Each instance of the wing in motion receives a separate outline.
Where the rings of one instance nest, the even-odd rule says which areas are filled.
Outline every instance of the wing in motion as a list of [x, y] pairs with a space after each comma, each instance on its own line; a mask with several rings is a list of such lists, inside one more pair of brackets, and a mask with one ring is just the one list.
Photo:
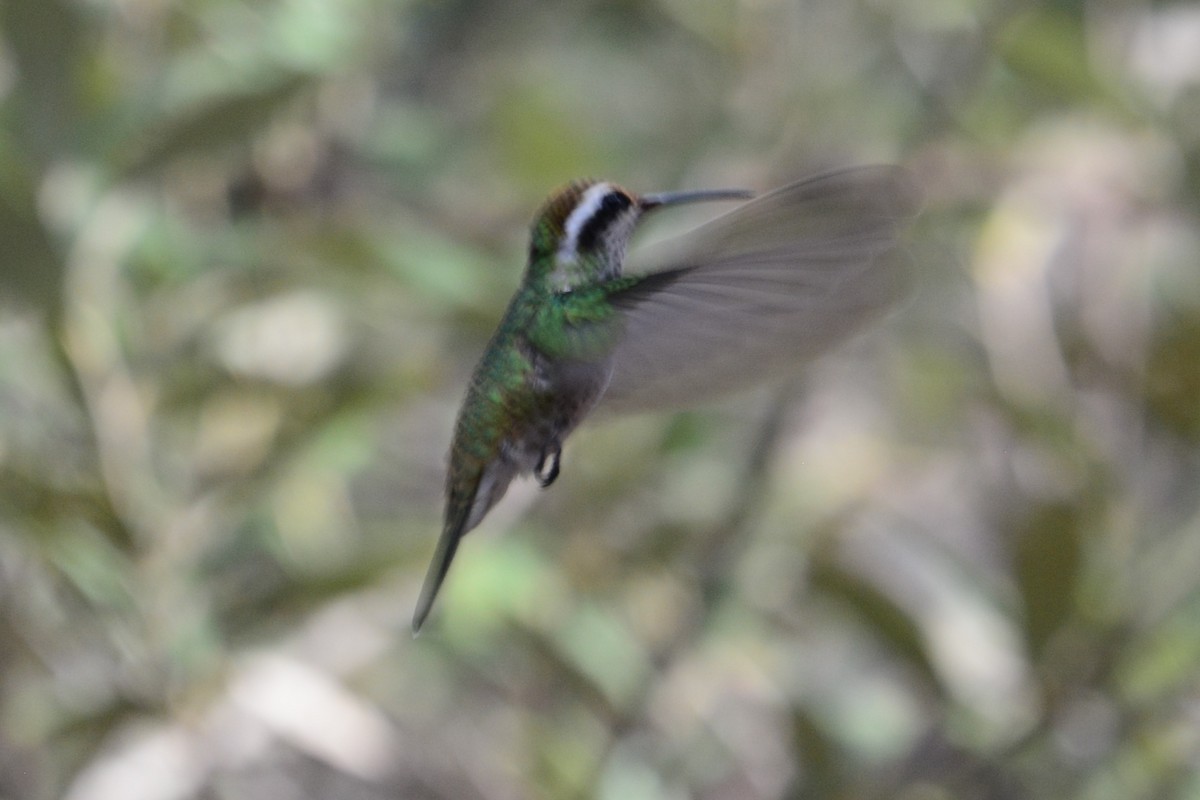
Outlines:
[[909, 172], [894, 166], [869, 166], [821, 174], [766, 194], [686, 235], [687, 249], [667, 266], [612, 294], [613, 305], [622, 313], [624, 333], [613, 355], [613, 375], [599, 405], [605, 412], [629, 412], [690, 405], [747, 386], [815, 356], [842, 341], [879, 316], [907, 292], [910, 269], [897, 241], [900, 230], [919, 210], [919, 194]]

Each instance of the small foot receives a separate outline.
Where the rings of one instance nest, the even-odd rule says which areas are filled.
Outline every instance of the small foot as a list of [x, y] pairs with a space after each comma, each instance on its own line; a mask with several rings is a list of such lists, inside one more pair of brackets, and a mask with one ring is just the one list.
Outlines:
[[550, 486], [558, 476], [560, 467], [561, 448], [556, 446], [552, 449], [543, 452], [534, 470], [534, 477], [542, 488]]

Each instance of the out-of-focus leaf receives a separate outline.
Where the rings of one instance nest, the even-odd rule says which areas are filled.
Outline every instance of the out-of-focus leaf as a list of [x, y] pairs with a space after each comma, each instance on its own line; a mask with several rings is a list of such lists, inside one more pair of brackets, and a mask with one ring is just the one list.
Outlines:
[[1010, 68], [1026, 80], [1036, 89], [1047, 93], [1059, 101], [1075, 102], [1106, 100], [1112, 96], [1107, 87], [1095, 74], [1084, 34], [1082, 17], [1045, 7], [1037, 7], [1011, 19], [997, 37], [998, 54]]
[[827, 797], [836, 787], [839, 776], [837, 747], [817, 720], [800, 707], [793, 707], [790, 713], [792, 747], [799, 757], [801, 773], [786, 796], [798, 798], [814, 798]]
[[128, 151], [118, 156], [119, 172], [128, 177], [137, 177], [156, 170], [174, 158], [208, 151], [245, 140], [265, 125], [279, 110], [312, 84], [314, 78], [306, 73], [290, 73], [251, 92], [223, 96], [207, 104], [151, 126]]
[[578, 670], [601, 688], [608, 700], [618, 707], [626, 707], [642, 684], [650, 667], [649, 654], [642, 649], [630, 630], [617, 618], [594, 607], [581, 607], [557, 632], [558, 644]]
[[873, 634], [890, 647], [898, 657], [915, 669], [924, 680], [928, 688], [940, 695], [944, 694], [942, 683], [926, 649], [926, 642], [915, 620], [904, 610], [870, 583], [842, 568], [831, 554], [822, 549], [816, 552], [809, 578], [813, 589], [845, 604]]
[[1081, 522], [1078, 509], [1063, 505], [1047, 505], [1036, 508], [1020, 526], [1015, 544], [1016, 576], [1025, 611], [1025, 637], [1035, 660], [1040, 659], [1050, 638], [1057, 632], [1072, 613], [1081, 558]]
[[110, 697], [104, 704], [76, 710], [59, 721], [52, 738], [56, 745], [81, 766], [95, 762], [98, 753], [109, 741], [109, 737], [130, 719], [145, 714], [146, 709], [138, 707], [132, 700], [122, 697]]
[[514, 289], [518, 271], [516, 265], [497, 269], [482, 253], [427, 227], [401, 222], [392, 226], [399, 235], [379, 241], [379, 261], [426, 302], [469, 307], [487, 313], [490, 325], [494, 324], [494, 313], [505, 295], [494, 290], [507, 273], [512, 276], [505, 291], [510, 292]]
[[1167, 701], [1179, 687], [1193, 682], [1200, 668], [1200, 597], [1195, 596], [1146, 635], [1134, 640], [1133, 645], [1124, 649], [1123, 660], [1119, 670], [1120, 681], [1127, 695], [1140, 706]]
[[44, 309], [53, 311], [60, 301], [64, 270], [63, 263], [49, 235], [37, 215], [32, 196], [9, 185], [0, 194], [0, 287], [1, 301], [15, 295]]
[[86, 54], [82, 4], [62, 0], [8, 0], [0, 5], [0, 30], [5, 34], [7, 47], [12, 49], [21, 78], [17, 85], [17, 99], [21, 112], [14, 127], [23, 146], [42, 160], [47, 160], [53, 154], [77, 149], [82, 129], [79, 123], [82, 107], [78, 81], [81, 77], [80, 60]]
[[45, 550], [59, 571], [90, 604], [107, 609], [118, 609], [128, 612], [137, 607], [134, 598], [133, 561], [126, 555], [86, 526], [76, 531], [68, 528], [47, 544]]
[[500, 133], [497, 139], [501, 156], [516, 175], [526, 176], [532, 185], [551, 186], [567, 180], [577, 171], [576, 164], [600, 162], [601, 158], [590, 130], [542, 91], [531, 88], [512, 91], [499, 99], [490, 124]]
[[377, 583], [397, 567], [397, 560], [389, 556], [360, 559], [342, 569], [335, 569], [323, 574], [296, 575], [286, 572], [272, 553], [258, 543], [239, 542], [236, 548], [231, 547], [210, 560], [201, 581], [211, 590], [215, 601], [213, 615], [222, 635], [234, 641], [253, 640], [266, 630], [277, 626], [281, 620], [293, 621], [332, 599]]
[[1167, 321], [1162, 332], [1153, 344], [1145, 376], [1145, 389], [1149, 405], [1161, 420], [1182, 433], [1194, 438], [1200, 437], [1200, 336], [1200, 317], [1184, 316]]
[[129, 550], [133, 545], [132, 534], [116, 514], [109, 497], [98, 490], [93, 492], [46, 483], [35, 475], [26, 474], [15, 468], [0, 464], [0, 513], [12, 519], [23, 519], [28, 522], [20, 530], [31, 535], [46, 532], [39, 524], [50, 526], [74, 518], [85, 519], [105, 534], [110, 544], [122, 550]]

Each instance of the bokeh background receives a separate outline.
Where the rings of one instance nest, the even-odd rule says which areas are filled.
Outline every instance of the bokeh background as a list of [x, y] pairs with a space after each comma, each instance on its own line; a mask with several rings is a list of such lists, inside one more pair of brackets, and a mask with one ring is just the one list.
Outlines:
[[[6, 0], [0, 7], [0, 790], [2, 800], [364, 799], [1017, 798], [1200, 798], [1200, 3], [1133, 0], [832, 2], [687, 0], [537, 3], [526, 0]], [[766, 188], [832, 164], [904, 162], [925, 185], [926, 210], [908, 239], [919, 273], [915, 296], [877, 328], [797, 375], [706, 409], [613, 421], [573, 436], [552, 491], [521, 485], [465, 544], [427, 631], [414, 641], [407, 623], [439, 527], [445, 450], [464, 382], [520, 275], [530, 217], [548, 190], [574, 176], [610, 177], [641, 191], [733, 185]]]

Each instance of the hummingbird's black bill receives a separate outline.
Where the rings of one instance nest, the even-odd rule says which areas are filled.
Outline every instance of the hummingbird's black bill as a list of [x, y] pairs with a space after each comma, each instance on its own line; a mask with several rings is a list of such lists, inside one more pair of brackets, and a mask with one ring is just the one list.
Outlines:
[[640, 198], [639, 205], [643, 212], [666, 206], [677, 205], [697, 202], [752, 199], [755, 195], [753, 191], [741, 189], [716, 189], [676, 192], [669, 192], [644, 195]]

